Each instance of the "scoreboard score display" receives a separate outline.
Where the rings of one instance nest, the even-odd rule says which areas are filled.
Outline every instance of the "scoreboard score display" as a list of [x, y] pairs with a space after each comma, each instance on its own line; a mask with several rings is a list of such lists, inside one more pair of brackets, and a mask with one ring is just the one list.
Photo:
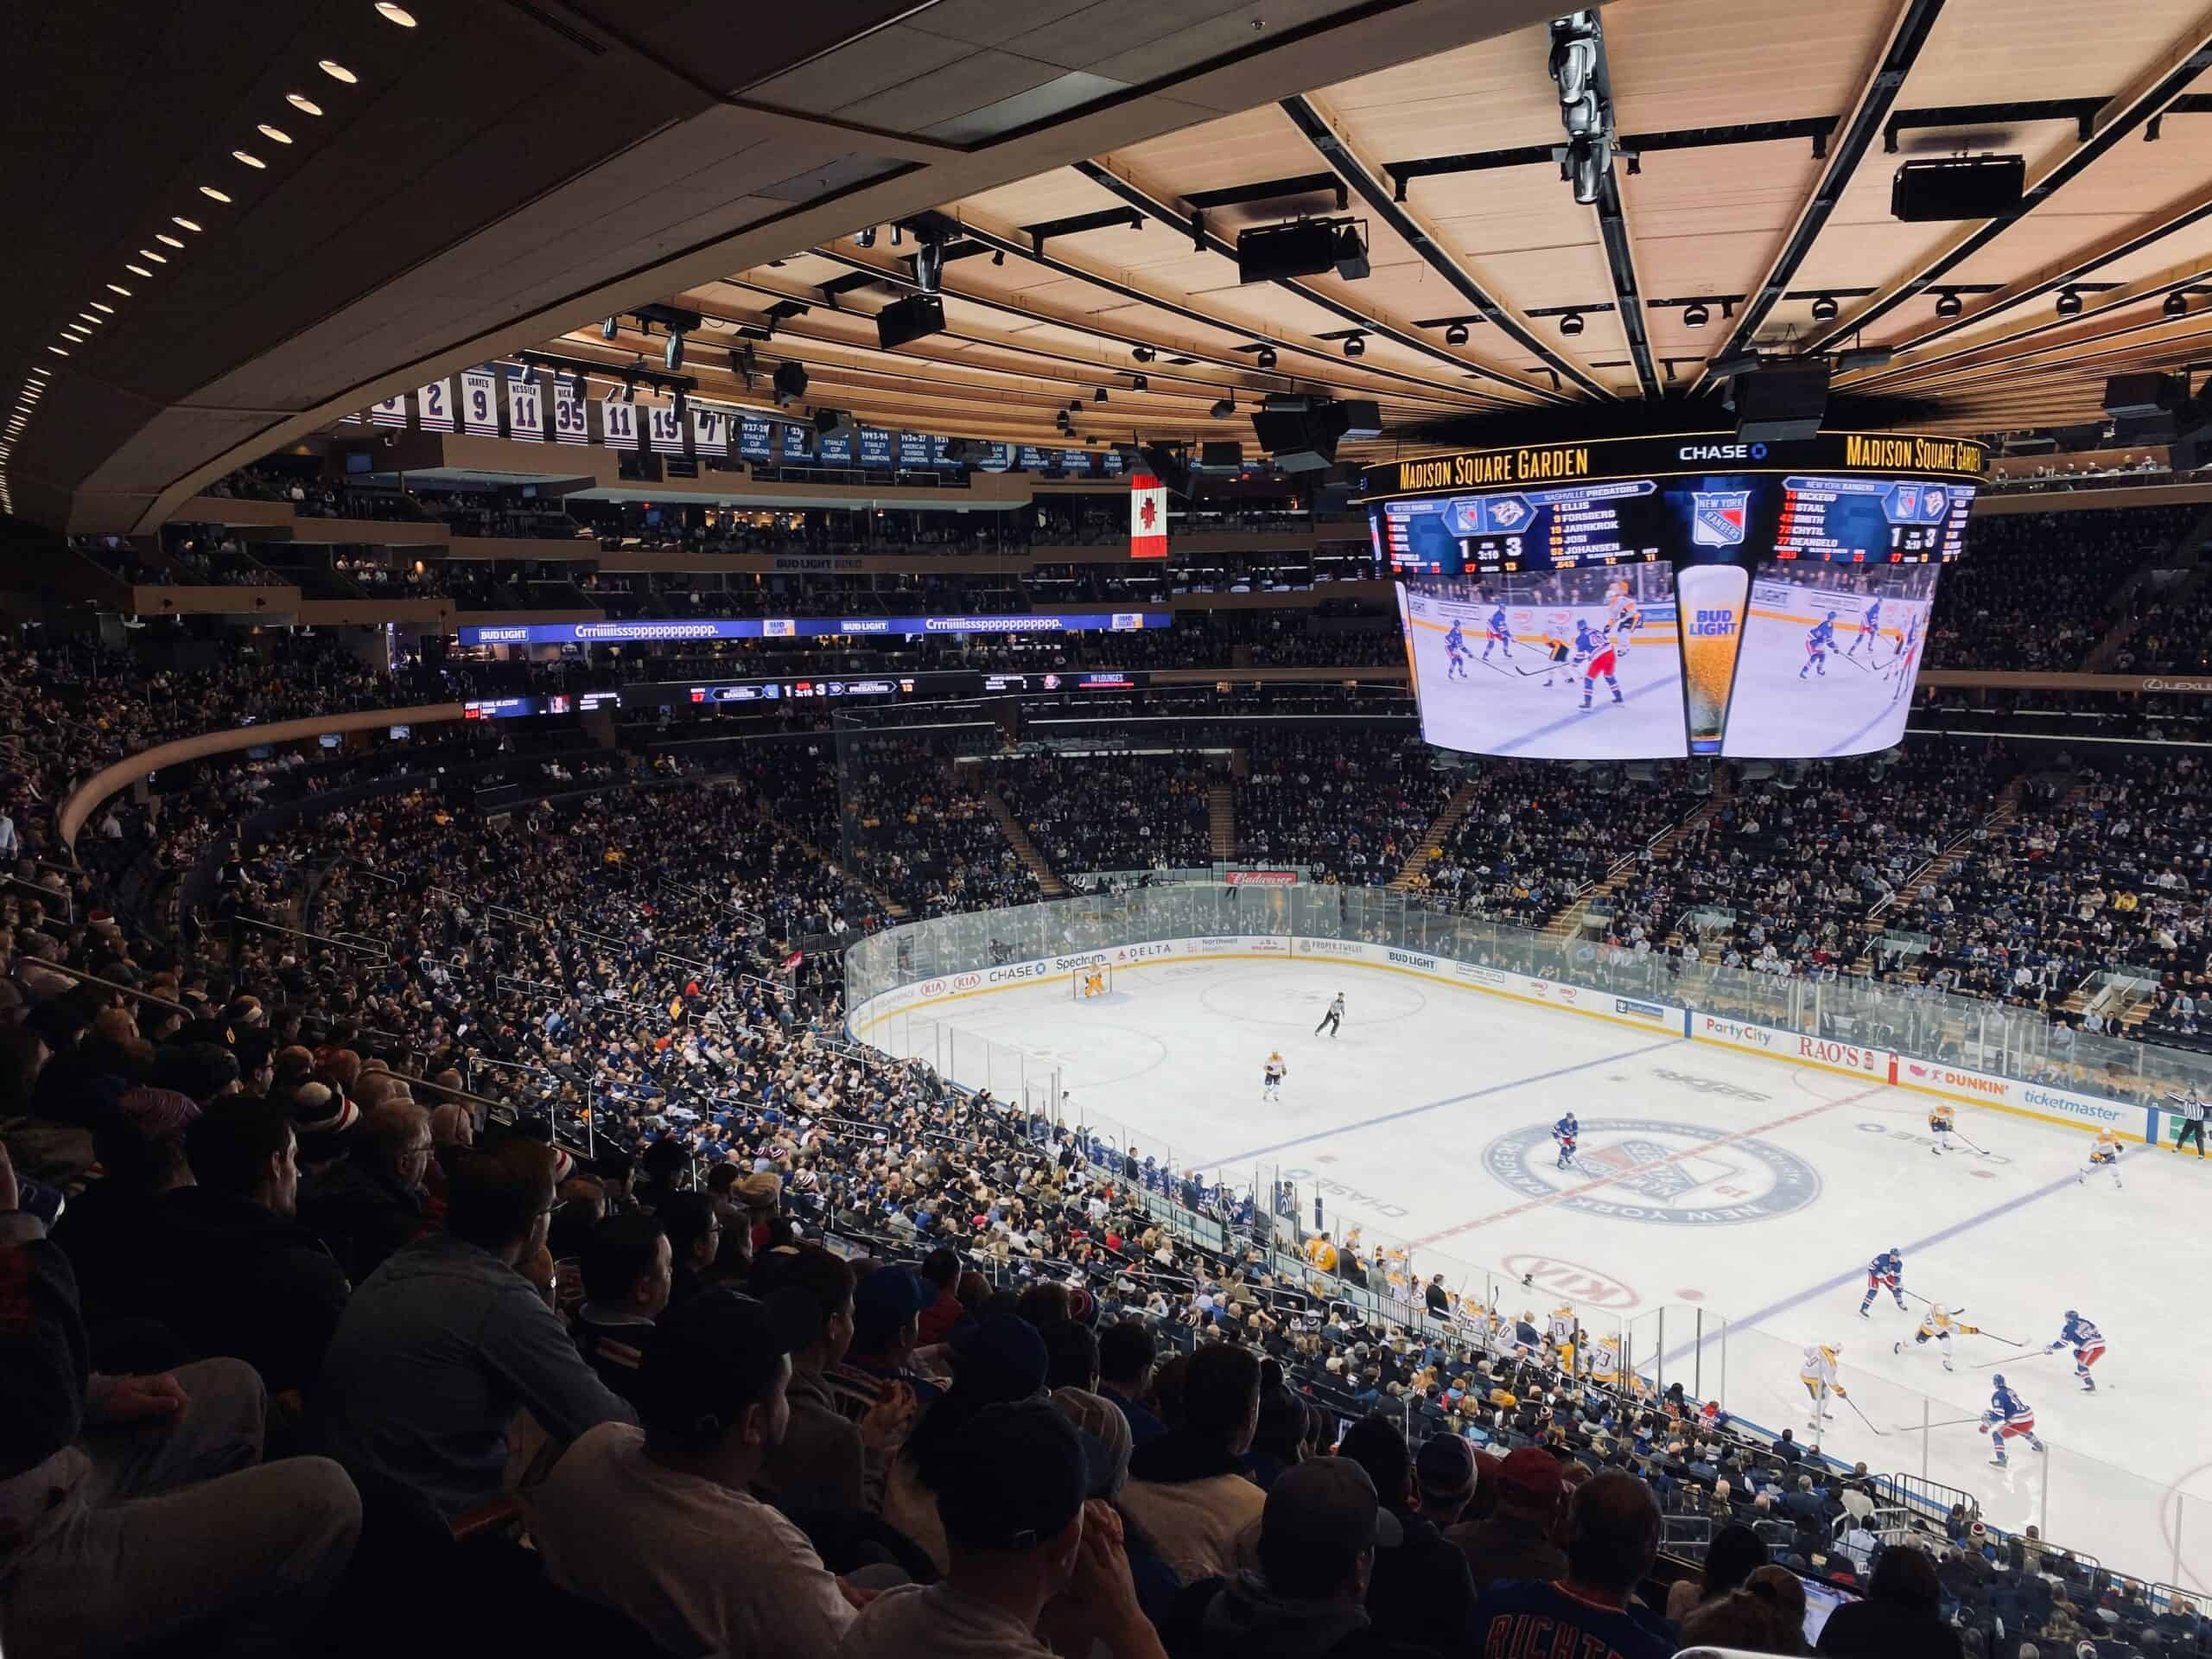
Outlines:
[[1859, 753], [1891, 747], [1903, 732], [1940, 566], [1960, 556], [1985, 452], [1970, 441], [1924, 436], [1825, 432], [1802, 442], [1745, 443], [1722, 433], [1603, 439], [1420, 458], [1367, 468], [1361, 481], [1378, 573], [1395, 577], [1425, 737], [1437, 746], [1477, 753], [1596, 760], [1719, 755], [1782, 759]]

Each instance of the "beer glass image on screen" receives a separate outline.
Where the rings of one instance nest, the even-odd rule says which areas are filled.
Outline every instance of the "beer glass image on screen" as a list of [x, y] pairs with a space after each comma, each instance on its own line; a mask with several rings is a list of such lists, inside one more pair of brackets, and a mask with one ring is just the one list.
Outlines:
[[1436, 746], [1459, 750], [1546, 759], [1628, 759], [1685, 755], [1681, 672], [1671, 570], [1662, 563], [1637, 563], [1538, 573], [1408, 580], [1399, 587], [1400, 604], [1424, 737]]
[[1926, 638], [1940, 564], [1861, 565], [1764, 560], [1755, 572], [1738, 675], [1737, 694], [1723, 753], [1749, 758], [1838, 756], [1880, 751], [1902, 740]]

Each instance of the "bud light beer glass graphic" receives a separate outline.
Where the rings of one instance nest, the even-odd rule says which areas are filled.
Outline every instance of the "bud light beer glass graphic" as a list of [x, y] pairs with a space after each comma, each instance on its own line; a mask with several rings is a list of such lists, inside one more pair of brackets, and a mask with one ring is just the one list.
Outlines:
[[1681, 647], [1689, 753], [1694, 755], [1721, 753], [1749, 596], [1750, 573], [1738, 566], [1713, 564], [1686, 567], [1676, 571], [1675, 584], [1681, 620]]

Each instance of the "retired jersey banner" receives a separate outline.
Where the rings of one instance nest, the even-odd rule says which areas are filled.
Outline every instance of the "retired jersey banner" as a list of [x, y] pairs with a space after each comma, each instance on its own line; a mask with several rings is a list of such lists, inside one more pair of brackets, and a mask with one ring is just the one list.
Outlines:
[[637, 405], [632, 402], [623, 401], [619, 390], [600, 403], [601, 441], [604, 447], [617, 449], [634, 450], [638, 448], [640, 426]]
[[1156, 476], [1141, 473], [1130, 476], [1130, 556], [1131, 559], [1166, 559], [1168, 555], [1166, 524], [1166, 490]]
[[448, 380], [441, 378], [418, 388], [416, 394], [420, 427], [424, 430], [450, 432], [455, 429], [452, 386]]
[[461, 423], [463, 430], [471, 435], [499, 436], [497, 376], [489, 368], [466, 370], [461, 376]]
[[722, 410], [693, 404], [690, 410], [693, 431], [693, 453], [698, 456], [721, 458], [728, 454], [728, 414]]
[[588, 442], [588, 433], [581, 382], [569, 378], [556, 380], [555, 386], [555, 429], [557, 441], [562, 443], [582, 444]]
[[389, 427], [405, 427], [408, 423], [405, 393], [400, 393], [379, 401], [372, 406], [368, 417], [372, 424]]
[[536, 442], [544, 442], [544, 407], [542, 388], [535, 378], [526, 372], [512, 376], [507, 382], [508, 424], [509, 435], [516, 440]]
[[655, 453], [682, 455], [685, 450], [683, 422], [673, 401], [665, 404], [657, 403], [645, 405], [648, 443]]

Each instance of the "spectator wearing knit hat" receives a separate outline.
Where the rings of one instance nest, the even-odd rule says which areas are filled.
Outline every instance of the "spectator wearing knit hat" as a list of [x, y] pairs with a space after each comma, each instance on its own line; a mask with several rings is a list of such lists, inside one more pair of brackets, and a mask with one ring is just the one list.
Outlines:
[[[428, 1111], [408, 1099], [388, 1099], [365, 1112], [346, 1129], [336, 1132], [346, 1155], [327, 1161], [317, 1174], [302, 1179], [300, 1204], [301, 1218], [321, 1235], [354, 1283], [361, 1282], [394, 1251], [426, 1229], [424, 1177], [434, 1149]], [[320, 1085], [309, 1084], [295, 1096], [294, 1122], [297, 1129], [302, 1112], [315, 1109], [302, 1097]]]
[[186, 1133], [186, 1147], [196, 1184], [175, 1188], [157, 1199], [152, 1250], [145, 1264], [149, 1300], [195, 1355], [236, 1357], [254, 1365], [272, 1394], [305, 1389], [313, 1381], [349, 1298], [349, 1283], [341, 1268], [316, 1236], [297, 1220], [297, 1138], [284, 1107], [257, 1096], [234, 1095], [216, 1098]]

